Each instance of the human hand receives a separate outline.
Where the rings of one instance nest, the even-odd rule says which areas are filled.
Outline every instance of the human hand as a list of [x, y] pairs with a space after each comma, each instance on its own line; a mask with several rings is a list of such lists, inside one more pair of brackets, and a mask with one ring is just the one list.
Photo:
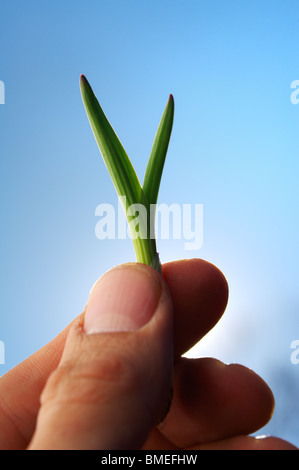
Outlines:
[[[218, 321], [226, 307], [228, 292], [226, 280], [217, 268], [203, 260], [186, 260], [164, 264], [163, 269], [164, 280], [152, 269], [140, 264], [131, 264], [114, 268], [103, 276], [94, 286], [84, 312], [50, 343], [0, 378], [0, 449], [105, 449], [110, 450], [133, 449], [171, 450], [182, 449], [297, 449], [290, 444], [278, 438], [255, 439], [247, 435], [263, 427], [271, 416], [274, 404], [272, 392], [256, 374], [240, 365], [225, 365], [213, 358], [188, 359], [180, 357], [202, 338]], [[172, 383], [174, 388], [172, 404], [166, 419], [162, 425], [155, 425], [165, 415]]]

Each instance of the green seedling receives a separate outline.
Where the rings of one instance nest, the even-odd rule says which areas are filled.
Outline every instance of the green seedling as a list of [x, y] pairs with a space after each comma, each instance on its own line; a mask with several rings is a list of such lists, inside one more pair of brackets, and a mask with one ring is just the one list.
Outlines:
[[92, 130], [101, 153], [123, 207], [129, 226], [134, 246], [137, 262], [149, 265], [161, 273], [161, 265], [156, 245], [155, 230], [155, 212], [162, 173], [167, 152], [172, 129], [174, 112], [174, 97], [170, 95], [161, 119], [153, 144], [144, 178], [142, 187], [130, 160], [116, 134], [110, 124], [85, 76], [81, 75], [80, 80], [81, 93], [84, 105]]

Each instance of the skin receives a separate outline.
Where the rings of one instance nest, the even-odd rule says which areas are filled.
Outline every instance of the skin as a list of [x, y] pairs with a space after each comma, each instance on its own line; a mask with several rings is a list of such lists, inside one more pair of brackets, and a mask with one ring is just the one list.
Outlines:
[[[213, 265], [199, 259], [171, 262], [163, 266], [163, 279], [151, 268], [133, 263], [115, 269], [105, 281], [112, 296], [117, 294], [119, 287], [113, 285], [138, 274], [148, 276], [149, 289], [159, 289], [159, 299], [152, 315], [144, 325], [129, 331], [107, 332], [87, 334], [86, 325], [92, 320], [88, 309], [99, 301], [97, 294], [103, 280], [98, 281], [83, 313], [47, 345], [0, 378], [0, 449], [131, 449], [174, 450], [178, 449], [295, 450], [295, 446], [279, 438], [271, 437], [256, 439], [250, 436], [268, 422], [273, 412], [274, 402], [272, 392], [262, 379], [249, 369], [237, 364], [226, 365], [213, 358], [187, 359], [181, 357], [216, 324], [225, 310], [228, 298], [228, 286], [223, 274]], [[173, 392], [170, 410], [165, 419], [171, 388]], [[133, 300], [140, 301], [138, 292], [132, 292]]]

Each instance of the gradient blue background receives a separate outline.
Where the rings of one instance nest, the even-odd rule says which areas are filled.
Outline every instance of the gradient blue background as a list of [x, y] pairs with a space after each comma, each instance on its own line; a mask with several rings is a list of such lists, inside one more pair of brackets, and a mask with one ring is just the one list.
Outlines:
[[175, 121], [158, 202], [204, 204], [204, 245], [198, 252], [186, 252], [181, 240], [158, 242], [162, 261], [199, 256], [217, 265], [225, 274], [230, 286], [230, 300], [224, 317], [210, 334], [189, 354], [214, 356], [226, 362], [240, 362], [258, 372], [272, 387], [276, 400], [276, 409], [272, 421], [260, 432], [276, 434], [299, 445], [299, 366], [290, 362], [290, 343], [299, 338], [298, 247], [298, 140], [299, 106], [291, 103], [291, 82], [298, 79], [299, 2], [294, 0], [277, 1], [265, 0], [153, 0], [149, 1], [125, 0], [42, 0], [0, 0], [0, 78], [5, 84], [5, 104], [0, 106], [1, 270], [1, 299], [0, 340], [5, 344], [5, 364], [0, 365], [0, 376], [50, 340], [83, 309], [91, 287], [98, 277], [113, 265], [136, 259], [130, 239], [99, 241], [95, 236], [95, 207], [103, 202], [117, 206], [117, 197], [92, 135], [80, 97], [79, 75], [86, 75], [142, 179], [156, 129], [169, 94], [175, 97]]

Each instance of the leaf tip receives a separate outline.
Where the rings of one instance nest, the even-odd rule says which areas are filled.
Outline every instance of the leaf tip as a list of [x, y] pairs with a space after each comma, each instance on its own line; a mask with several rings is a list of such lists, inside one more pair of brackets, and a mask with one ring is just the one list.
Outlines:
[[172, 94], [169, 95], [168, 104], [172, 107], [170, 108], [174, 109], [174, 98]]
[[79, 84], [82, 96], [82, 97], [85, 96], [86, 93], [88, 93], [88, 91], [90, 88], [89, 82], [83, 74], [81, 74], [80, 77]]

